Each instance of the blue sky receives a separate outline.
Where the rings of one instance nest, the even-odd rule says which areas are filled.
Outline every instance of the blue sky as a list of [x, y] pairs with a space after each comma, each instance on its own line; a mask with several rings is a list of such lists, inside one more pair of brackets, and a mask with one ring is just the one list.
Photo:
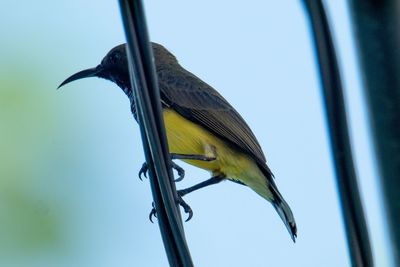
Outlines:
[[[333, 172], [315, 60], [307, 23], [300, 1], [253, 1], [244, 5], [238, 2], [205, 0], [200, 2], [162, 1], [146, 1], [146, 10], [151, 40], [162, 44], [175, 54], [182, 65], [218, 90], [242, 115], [253, 130], [263, 148], [280, 190], [292, 208], [298, 225], [298, 241], [293, 245], [284, 226], [272, 206], [249, 189], [230, 182], [225, 182], [184, 197], [194, 210], [194, 218], [184, 226], [195, 266], [349, 266], [349, 262]], [[27, 1], [24, 8], [14, 2], [7, 2], [0, 15], [2, 42], [0, 73], [4, 80], [0, 81], [3, 98], [18, 108], [24, 131], [6, 125], [10, 130], [3, 140], [10, 138], [9, 144], [20, 144], [24, 139], [34, 152], [24, 162], [31, 163], [22, 167], [26, 172], [17, 187], [35, 199], [39, 208], [46, 211], [39, 218], [54, 218], [55, 239], [50, 241], [48, 246], [36, 245], [24, 248], [24, 238], [12, 248], [13, 253], [2, 261], [20, 266], [74, 266], [166, 266], [167, 262], [157, 224], [151, 224], [147, 218], [151, 208], [151, 192], [147, 181], [140, 182], [136, 175], [144, 160], [138, 127], [130, 114], [128, 99], [114, 84], [100, 79], [87, 79], [72, 84], [60, 91], [54, 91], [60, 82], [77, 71], [97, 65], [109, 49], [125, 41], [117, 1]], [[387, 266], [385, 235], [381, 217], [380, 204], [363, 103], [346, 1], [326, 1], [335, 36], [345, 86], [358, 172], [378, 266]], [[210, 174], [182, 163], [187, 172], [186, 179], [177, 186], [183, 188], [208, 178]], [[6, 158], [14, 150], [16, 162], [28, 154], [26, 147], [21, 145], [16, 149], [11, 146], [2, 152]], [[9, 98], [10, 84], [19, 89], [18, 97]], [[11, 168], [11, 181], [19, 181], [16, 174], [21, 168]], [[6, 119], [14, 120], [14, 112], [2, 112]], [[2, 228], [9, 232], [20, 230], [11, 224]], [[0, 111], [10, 111], [3, 106]]]

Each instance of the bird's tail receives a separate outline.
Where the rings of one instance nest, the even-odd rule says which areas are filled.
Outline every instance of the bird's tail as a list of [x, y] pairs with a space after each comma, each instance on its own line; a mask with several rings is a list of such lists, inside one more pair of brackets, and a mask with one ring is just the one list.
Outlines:
[[[261, 196], [270, 202], [276, 210], [279, 215], [284, 223], [294, 243], [297, 236], [297, 228], [295, 220], [292, 212], [289, 206], [284, 199], [278, 190], [271, 174], [268, 173], [258, 176], [253, 176], [253, 178], [243, 182], [251, 188]], [[266, 175], [268, 177], [266, 180]]]
[[252, 189], [262, 197], [270, 202], [276, 210], [279, 215], [284, 223], [293, 241], [295, 242], [297, 235], [297, 228], [295, 220], [292, 212], [289, 206], [284, 199], [278, 190], [274, 180], [274, 176], [266, 164], [258, 164], [258, 170], [250, 165], [246, 170], [247, 172], [245, 175], [241, 176], [240, 182], [241, 182]]
[[269, 188], [272, 194], [273, 198], [271, 201], [272, 204], [281, 218], [290, 234], [293, 241], [294, 242], [295, 242], [297, 235], [297, 228], [295, 220], [292, 212], [289, 206], [284, 199], [278, 190], [275, 184], [271, 183], [270, 185], [269, 183]]

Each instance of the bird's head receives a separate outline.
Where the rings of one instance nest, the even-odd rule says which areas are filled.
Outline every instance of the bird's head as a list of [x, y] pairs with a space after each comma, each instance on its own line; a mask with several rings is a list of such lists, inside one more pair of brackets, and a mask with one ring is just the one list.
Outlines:
[[[97, 67], [88, 69], [75, 73], [60, 84], [59, 88], [73, 81], [84, 78], [95, 77], [103, 78], [113, 82], [116, 84], [130, 97], [132, 92], [128, 68], [128, 64], [126, 48], [126, 44], [120, 44], [108, 52], [101, 62]], [[166, 49], [161, 45], [156, 43], [152, 43], [153, 52], [155, 59], [156, 65], [172, 62], [176, 62], [175, 57]]]
[[68, 78], [60, 84], [59, 88], [73, 81], [80, 79], [92, 77], [97, 77], [106, 79], [111, 81], [115, 83], [128, 94], [131, 90], [127, 59], [126, 46], [124, 43], [115, 47], [110, 51], [106, 55], [98, 66], [94, 68], [83, 70], [74, 74]]

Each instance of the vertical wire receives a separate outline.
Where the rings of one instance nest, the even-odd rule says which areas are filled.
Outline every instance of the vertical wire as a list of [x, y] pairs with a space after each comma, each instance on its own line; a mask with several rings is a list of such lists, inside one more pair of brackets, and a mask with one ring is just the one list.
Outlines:
[[131, 79], [142, 137], [145, 152], [146, 160], [148, 164], [150, 176], [150, 181], [161, 233], [169, 262], [171, 266], [186, 266], [191, 267], [193, 264], [185, 238], [179, 207], [176, 202], [177, 196], [171, 165], [162, 113], [162, 110], [157, 78], [153, 61], [152, 51], [150, 47], [142, 1], [138, 0], [119, 0], [127, 40], [128, 52], [128, 57]]
[[303, 0], [310, 22], [313, 34], [314, 42], [318, 63], [322, 86], [322, 91], [325, 105], [325, 111], [328, 123], [330, 141], [336, 175], [336, 183], [339, 190], [339, 195], [342, 213], [346, 231], [347, 240], [352, 266], [357, 267], [366, 267], [373, 266], [373, 261], [369, 237], [364, 214], [359, 191], [352, 153], [343, 92], [339, 69], [331, 34], [326, 14], [321, 0]]
[[388, 228], [390, 263], [396, 266], [400, 266], [400, 230], [399, 226], [400, 218], [400, 51], [400, 3], [396, 0], [351, 0], [349, 2], [358, 54], [363, 81], [363, 88], [366, 101], [370, 126], [378, 172], [385, 217]]

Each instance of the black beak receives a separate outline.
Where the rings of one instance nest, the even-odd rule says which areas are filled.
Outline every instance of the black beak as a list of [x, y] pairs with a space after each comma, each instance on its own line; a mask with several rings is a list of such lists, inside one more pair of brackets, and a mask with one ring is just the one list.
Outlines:
[[84, 70], [74, 74], [68, 78], [59, 85], [57, 89], [58, 89], [66, 84], [79, 79], [91, 77], [99, 77], [99, 75], [102, 70], [102, 66], [100, 65], [97, 66], [97, 67], [89, 69]]

